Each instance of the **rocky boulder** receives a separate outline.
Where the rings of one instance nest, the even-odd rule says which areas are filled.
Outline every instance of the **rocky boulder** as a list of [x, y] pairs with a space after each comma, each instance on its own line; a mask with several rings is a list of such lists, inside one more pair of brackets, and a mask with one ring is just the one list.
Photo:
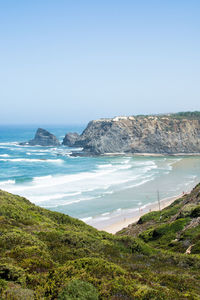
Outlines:
[[78, 140], [80, 136], [78, 133], [74, 132], [75, 133], [67, 133], [64, 138], [62, 144], [70, 147], [74, 146], [75, 142], [78, 141]]
[[37, 145], [44, 146], [59, 146], [60, 144], [59, 140], [57, 139], [55, 135], [52, 134], [46, 130], [41, 128], [38, 128], [35, 135], [34, 139], [30, 140], [27, 144], [33, 146]]

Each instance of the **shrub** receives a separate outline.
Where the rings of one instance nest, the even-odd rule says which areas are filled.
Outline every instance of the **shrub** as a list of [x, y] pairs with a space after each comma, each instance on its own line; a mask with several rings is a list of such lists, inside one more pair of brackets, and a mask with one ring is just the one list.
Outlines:
[[79, 280], [72, 280], [63, 290], [58, 296], [58, 299], [61, 300], [78, 300], [76, 299], [83, 300], [98, 300], [98, 292], [96, 288], [91, 284], [90, 283]]
[[17, 286], [12, 286], [8, 288], [7, 288], [2, 295], [2, 300], [33, 300], [35, 299], [33, 291], [29, 289], [25, 289]]
[[18, 283], [22, 283], [25, 282], [25, 272], [22, 268], [14, 266], [15, 265], [7, 264], [0, 264], [0, 278], [4, 280], [10, 281], [14, 281]]
[[140, 217], [139, 222], [138, 220], [138, 224], [142, 224], [149, 221], [158, 221], [160, 217], [160, 212], [158, 211], [154, 211], [150, 212]]
[[191, 217], [194, 218], [200, 217], [200, 205], [198, 205], [191, 213]]
[[191, 252], [193, 254], [200, 254], [200, 241], [199, 241], [192, 247]]

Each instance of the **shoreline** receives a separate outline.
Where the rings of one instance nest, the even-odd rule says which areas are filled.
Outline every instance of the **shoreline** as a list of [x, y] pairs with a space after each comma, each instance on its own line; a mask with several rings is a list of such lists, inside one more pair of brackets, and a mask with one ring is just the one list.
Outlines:
[[185, 156], [191, 157], [194, 156], [200, 156], [200, 154], [199, 152], [195, 153], [142, 153], [136, 152], [138, 153], [127, 153], [121, 152], [123, 153], [118, 152], [112, 153], [102, 153], [97, 154], [89, 152], [78, 152], [72, 151], [72, 152], [70, 155], [70, 156], [75, 157], [111, 157], [123, 157], [121, 156], [128, 157], [132, 157], [136, 156], [136, 157], [140, 156], [143, 157], [157, 157], [170, 156], [174, 157]]
[[[124, 218], [124, 220], [114, 223], [99, 230], [104, 231], [105, 231], [109, 233], [114, 234], [123, 229], [134, 223], [136, 223], [140, 218], [142, 216], [148, 213], [148, 212], [157, 211], [159, 210], [159, 206], [158, 202], [154, 202], [154, 203], [149, 204], [139, 209], [138, 210], [133, 217], [129, 218]], [[160, 210], [161, 210], [169, 206], [170, 205], [176, 200], [180, 198], [184, 195], [188, 194], [188, 192], [186, 193], [182, 193], [178, 195], [172, 197], [166, 198], [160, 200]]]

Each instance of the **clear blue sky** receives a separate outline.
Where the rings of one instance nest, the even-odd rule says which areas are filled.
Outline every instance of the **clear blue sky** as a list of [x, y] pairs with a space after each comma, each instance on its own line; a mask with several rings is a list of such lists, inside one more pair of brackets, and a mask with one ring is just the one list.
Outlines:
[[148, 0], [109, 0], [93, 1], [81, 0], [23, 0], [0, 0], [0, 123], [66, 123], [86, 123], [92, 119], [122, 115], [174, 112], [189, 110], [200, 110], [200, 1], [186, 0], [164, 0], [160, 1]]

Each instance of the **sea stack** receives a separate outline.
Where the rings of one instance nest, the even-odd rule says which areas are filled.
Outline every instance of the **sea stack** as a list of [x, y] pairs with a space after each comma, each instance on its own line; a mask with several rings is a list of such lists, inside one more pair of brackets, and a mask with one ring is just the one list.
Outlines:
[[46, 130], [41, 128], [38, 128], [35, 135], [34, 139], [30, 140], [27, 144], [33, 146], [37, 145], [44, 146], [59, 146], [60, 144], [59, 140], [57, 139], [55, 135], [52, 134]]
[[63, 143], [62, 144], [70, 147], [74, 146], [75, 142], [79, 139], [80, 135], [78, 133], [74, 132], [72, 133], [67, 133], [64, 138], [63, 141]]

